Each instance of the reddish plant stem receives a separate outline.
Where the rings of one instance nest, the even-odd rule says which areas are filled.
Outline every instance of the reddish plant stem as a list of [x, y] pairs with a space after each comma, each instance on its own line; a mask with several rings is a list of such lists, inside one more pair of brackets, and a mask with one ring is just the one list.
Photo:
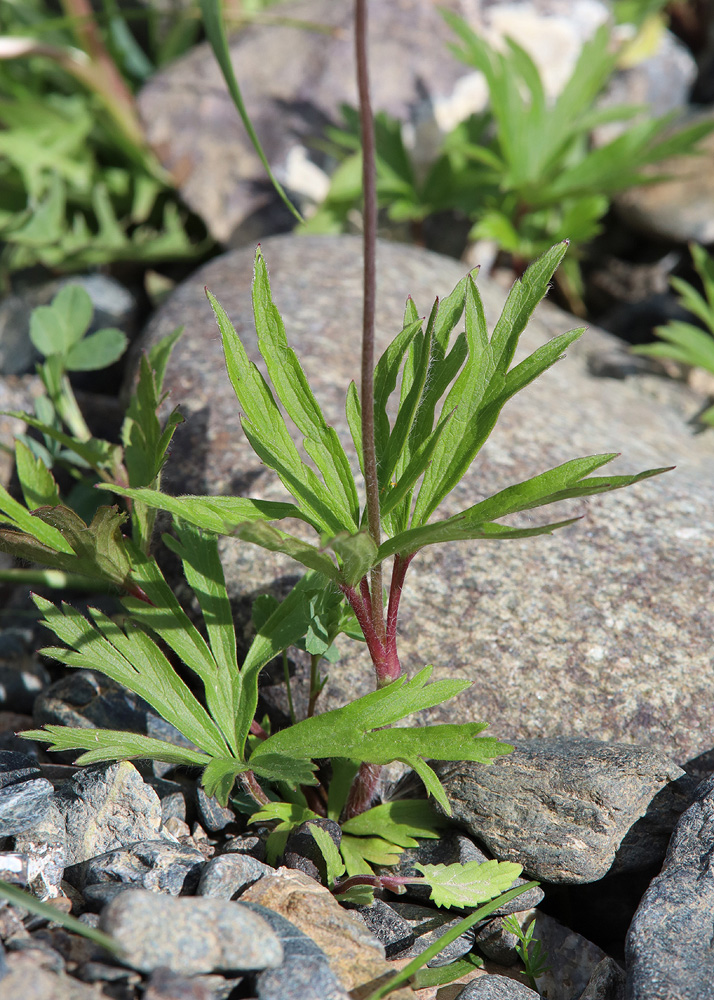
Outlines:
[[[377, 206], [374, 125], [370, 95], [367, 49], [367, 0], [355, 0], [355, 50], [363, 164], [363, 250], [364, 264], [363, 287], [363, 324], [361, 370], [361, 416], [367, 515], [369, 531], [376, 545], [380, 545], [381, 529], [379, 490], [375, 439], [374, 408], [374, 355], [376, 296], [376, 252]], [[378, 637], [384, 644], [385, 632], [381, 565], [371, 571], [371, 620]]]
[[268, 797], [258, 782], [253, 772], [249, 770], [244, 772], [240, 776], [243, 784], [246, 790], [254, 799], [260, 805], [264, 805], [270, 801]]
[[371, 597], [369, 583], [365, 575], [360, 582], [360, 592], [365, 606], [368, 610], [371, 609]]
[[268, 735], [262, 726], [254, 719], [250, 727], [250, 734], [258, 737], [262, 740], [268, 739]]
[[342, 812], [342, 821], [344, 822], [359, 815], [368, 809], [375, 797], [378, 781], [383, 766], [366, 763], [362, 763], [350, 789], [348, 797]]
[[416, 553], [411, 553], [405, 556], [397, 554], [394, 559], [391, 578], [386, 631], [388, 651], [393, 650], [396, 656], [397, 631], [398, 611], [406, 573], [409, 566]]
[[402, 887], [409, 884], [422, 884], [426, 881], [421, 877], [392, 876], [359, 874], [348, 878], [335, 885], [332, 891], [334, 896], [341, 894], [355, 886], [364, 885], [385, 888], [397, 893], [403, 891]]
[[384, 645], [378, 637], [369, 612], [369, 606], [365, 604], [360, 595], [353, 587], [341, 584], [340, 588], [353, 610], [364, 635], [377, 675], [378, 684], [381, 684], [382, 670], [386, 657], [386, 653]]

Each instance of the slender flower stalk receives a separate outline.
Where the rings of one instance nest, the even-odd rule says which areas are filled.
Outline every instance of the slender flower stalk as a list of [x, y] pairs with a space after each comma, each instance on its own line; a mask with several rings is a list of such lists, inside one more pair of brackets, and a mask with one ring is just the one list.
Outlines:
[[[376, 291], [376, 246], [377, 206], [374, 123], [370, 95], [367, 50], [367, 0], [355, 0], [355, 48], [363, 161], [363, 250], [364, 266], [363, 289], [363, 325], [361, 371], [361, 392], [362, 434], [368, 527], [375, 544], [379, 545], [381, 536], [379, 488], [377, 469], [374, 416], [374, 370]], [[383, 594], [381, 565], [371, 571], [371, 618], [378, 637], [383, 643], [386, 636], [383, 607]]]

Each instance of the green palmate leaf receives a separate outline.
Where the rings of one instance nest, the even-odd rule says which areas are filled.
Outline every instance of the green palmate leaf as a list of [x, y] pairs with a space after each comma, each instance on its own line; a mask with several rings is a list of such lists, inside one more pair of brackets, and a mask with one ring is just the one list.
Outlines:
[[267, 270], [262, 253], [259, 248], [256, 254], [253, 288], [253, 307], [259, 347], [266, 364], [271, 381], [283, 406], [304, 437], [305, 449], [321, 473], [326, 487], [341, 506], [341, 514], [356, 530], [359, 525], [359, 505], [356, 487], [346, 454], [333, 428], [328, 425], [312, 392], [294, 351], [289, 347], [282, 319], [273, 302]]
[[522, 872], [522, 866], [514, 863], [491, 860], [484, 862], [473, 861], [465, 864], [439, 865], [422, 865], [417, 863], [415, 867], [421, 871], [431, 888], [431, 899], [437, 906], [452, 907], [471, 907], [490, 900], [509, 889]]
[[398, 863], [403, 848], [378, 836], [359, 836], [343, 835], [343, 841], [346, 836], [348, 842], [346, 846], [348, 854], [352, 856], [357, 855], [370, 865], [392, 866]]
[[60, 503], [59, 493], [57, 485], [52, 474], [42, 460], [34, 455], [30, 448], [23, 441], [18, 440], [16, 444], [15, 456], [18, 476], [27, 507], [31, 510], [43, 506], [54, 506]]
[[461, 692], [469, 684], [459, 681], [443, 680], [426, 685], [433, 668], [426, 667], [410, 680], [403, 677], [386, 687], [362, 697], [348, 705], [302, 721], [271, 736], [255, 749], [251, 758], [257, 765], [264, 754], [272, 753], [298, 759], [311, 759], [336, 756], [383, 765], [398, 758], [413, 767], [424, 779], [430, 792], [437, 795], [445, 810], [449, 808], [439, 782], [422, 759], [428, 756], [436, 759], [489, 761], [494, 757], [511, 751], [510, 747], [491, 738], [477, 738], [486, 724], [473, 723], [462, 726], [439, 726], [386, 730], [382, 729], [412, 713], [442, 702]]
[[381, 561], [395, 554], [410, 555], [428, 545], [448, 542], [479, 539], [484, 540], [514, 540], [549, 534], [578, 520], [577, 517], [532, 528], [515, 528], [490, 522], [471, 523], [460, 515], [455, 515], [454, 518], [436, 522], [403, 532], [383, 544], [377, 552]]
[[290, 831], [301, 825], [308, 820], [319, 818], [313, 811], [302, 805], [296, 803], [280, 802], [269, 802], [262, 806], [260, 810], [252, 814], [248, 822], [252, 824], [278, 821], [274, 829], [266, 841], [267, 860], [269, 864], [275, 864], [278, 858], [283, 852]]
[[165, 741], [131, 732], [86, 728], [76, 728], [49, 724], [39, 729], [22, 731], [23, 738], [51, 743], [50, 750], [63, 751], [79, 749], [86, 751], [75, 760], [81, 765], [107, 761], [131, 759], [149, 759], [187, 766], [205, 766], [212, 760], [207, 754], [174, 745]]
[[445, 818], [436, 814], [427, 801], [406, 799], [385, 802], [366, 811], [342, 824], [343, 832], [357, 836], [365, 836], [377, 834], [385, 840], [405, 848], [418, 846], [418, 841], [414, 838], [439, 838], [441, 829], [449, 823]]
[[325, 861], [328, 885], [333, 886], [336, 879], [345, 873], [345, 866], [338, 848], [330, 836], [328, 831], [314, 823], [309, 823], [308, 827]]
[[[191, 496], [173, 497], [155, 490], [142, 488], [134, 489], [121, 487], [120, 494], [141, 502], [154, 509], [166, 510], [175, 516], [200, 528], [220, 534], [232, 534], [237, 527], [253, 521], [271, 521], [290, 517], [306, 520], [295, 504], [228, 496], [224, 497]], [[106, 484], [98, 484], [99, 488], [119, 492], [119, 488]]]
[[228, 373], [235, 392], [244, 414], [243, 429], [253, 449], [261, 460], [278, 474], [285, 487], [297, 499], [304, 516], [322, 530], [335, 534], [342, 530], [351, 531], [354, 526], [352, 517], [345, 517], [343, 508], [311, 468], [302, 461], [270, 389], [256, 366], [250, 360], [233, 326], [217, 300], [207, 291], [208, 297], [215, 314], [222, 337]]
[[84, 937], [105, 950], [122, 958], [125, 952], [112, 937], [96, 929], [46, 902], [41, 901], [34, 896], [0, 880], [0, 897], [21, 910], [26, 910], [51, 924], [55, 924]]
[[[362, 854], [359, 848], [359, 844], [360, 838], [347, 835], [342, 838], [340, 846], [340, 851], [345, 864], [346, 874], [351, 877], [355, 875], [372, 875], [373, 871], [372, 867]], [[368, 896], [368, 905], [373, 899], [373, 888]]]
[[46, 357], [55, 354], [66, 356], [74, 345], [82, 338], [89, 326], [94, 311], [90, 295], [79, 285], [67, 285], [58, 292], [51, 305], [38, 307], [33, 310], [30, 321], [30, 337], [37, 350]]
[[126, 631], [93, 607], [89, 609], [93, 623], [67, 604], [59, 608], [35, 594], [34, 601], [44, 617], [44, 622], [67, 647], [52, 647], [45, 652], [69, 666], [99, 671], [141, 696], [167, 721], [173, 725], [198, 747], [212, 756], [228, 756], [228, 748], [219, 728], [174, 669], [158, 646], [140, 629], [128, 622]]
[[67, 371], [93, 371], [108, 367], [120, 358], [126, 349], [128, 342], [128, 338], [121, 330], [113, 328], [106, 328], [95, 332], [72, 345], [65, 357], [64, 364]]
[[374, 377], [375, 417], [375, 436], [377, 455], [384, 455], [388, 444], [390, 433], [390, 426], [387, 410], [388, 401], [396, 386], [400, 369], [406, 353], [421, 329], [422, 321], [417, 317], [413, 317], [414, 309], [408, 308], [404, 327], [387, 348], [375, 366]]

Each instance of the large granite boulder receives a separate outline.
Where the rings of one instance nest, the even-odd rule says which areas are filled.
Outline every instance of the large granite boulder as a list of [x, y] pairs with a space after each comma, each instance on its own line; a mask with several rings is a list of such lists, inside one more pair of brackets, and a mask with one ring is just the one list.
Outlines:
[[[482, 719], [491, 722], [493, 735], [505, 738], [568, 736], [641, 743], [682, 762], [714, 746], [711, 721], [714, 527], [714, 433], [695, 435], [686, 422], [702, 404], [685, 386], [646, 374], [615, 381], [589, 375], [588, 355], [616, 350], [614, 337], [592, 328], [551, 371], [506, 406], [495, 432], [461, 485], [442, 507], [446, 516], [501, 488], [577, 456], [614, 451], [623, 452], [612, 468], [630, 472], [675, 464], [677, 470], [617, 493], [566, 503], [548, 513], [555, 518], [580, 515], [581, 521], [549, 537], [499, 543], [471, 542], [423, 550], [410, 568], [400, 622], [402, 662], [408, 671], [433, 662], [436, 677], [459, 676], [475, 682], [458, 700], [431, 712], [432, 719], [452, 722]], [[238, 405], [226, 375], [217, 328], [203, 291], [206, 284], [219, 298], [257, 360], [250, 299], [253, 252], [247, 248], [216, 258], [184, 282], [158, 312], [142, 339], [146, 347], [181, 323], [187, 327], [168, 368], [167, 385], [188, 419], [178, 431], [164, 482], [171, 493], [240, 493], [274, 499], [286, 497], [278, 481], [253, 455], [240, 429]], [[275, 294], [287, 331], [326, 414], [347, 442], [344, 397], [348, 382], [357, 375], [361, 312], [361, 245], [358, 238], [274, 237], [262, 243]], [[464, 268], [453, 260], [401, 245], [382, 244], [379, 249], [378, 344], [382, 349], [400, 328], [405, 296], [410, 292], [423, 315], [436, 295], [450, 292]], [[223, 544], [229, 588], [238, 601], [296, 575], [295, 563], [228, 538]], [[321, 708], [334, 707], [374, 686], [364, 647], [348, 646], [345, 657], [333, 666]], [[579, 322], [548, 303], [539, 307], [522, 340], [528, 351]], [[478, 280], [490, 326], [496, 321], [506, 290], [483, 275]]]

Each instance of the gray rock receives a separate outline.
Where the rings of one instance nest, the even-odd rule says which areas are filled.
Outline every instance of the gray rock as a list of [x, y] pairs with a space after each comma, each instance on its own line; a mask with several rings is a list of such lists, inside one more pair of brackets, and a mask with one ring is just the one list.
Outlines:
[[680, 1000], [709, 1000], [714, 997], [714, 958], [711, 947], [711, 916], [714, 905], [714, 874], [712, 870], [712, 846], [714, 842], [714, 778], [708, 778], [698, 787], [692, 804], [679, 821], [671, 840], [661, 873], [650, 884], [633, 919], [626, 941], [627, 1000], [662, 1000], [675, 996]]
[[626, 975], [617, 963], [611, 957], [606, 957], [595, 968], [585, 990], [579, 1000], [626, 1000]]
[[196, 790], [196, 799], [199, 817], [202, 825], [209, 833], [215, 833], [225, 829], [229, 825], [236, 822], [236, 814], [228, 807], [222, 807], [215, 798], [207, 796], [200, 784]]
[[152, 972], [143, 995], [143, 1000], [222, 1000], [227, 997], [241, 981], [243, 977], [227, 980], [220, 976], [203, 976], [197, 977], [178, 974], [166, 968], [159, 968]]
[[122, 894], [105, 908], [99, 920], [101, 929], [113, 935], [125, 952], [124, 963], [143, 972], [150, 972], [161, 967], [169, 967], [173, 972], [188, 975], [221, 971], [250, 971], [278, 967], [284, 958], [280, 941], [265, 920], [240, 903], [204, 898], [174, 898], [149, 892], [138, 891]]
[[311, 826], [317, 826], [327, 832], [338, 848], [341, 841], [342, 832], [338, 823], [333, 820], [325, 819], [308, 820], [290, 832], [285, 846], [282, 863], [286, 867], [301, 871], [318, 881], [327, 884], [326, 863], [323, 855], [316, 841], [311, 832]]
[[579, 934], [565, 927], [552, 917], [537, 910], [533, 914], [535, 925], [533, 938], [541, 943], [542, 952], [550, 966], [536, 981], [539, 993], [551, 1000], [570, 1000], [574, 997], [579, 997], [586, 987], [596, 968], [606, 956], [603, 950]]
[[26, 886], [28, 882], [28, 857], [21, 852], [3, 851], [0, 854], [0, 880], [14, 884]]
[[[461, 920], [460, 916], [455, 917], [448, 911], [438, 910], [428, 906], [398, 901], [390, 901], [389, 906], [411, 929], [415, 940], [408, 950], [400, 954], [400, 958], [413, 958], [422, 953], [441, 938]], [[450, 964], [471, 951], [474, 943], [476, 931], [471, 928], [448, 945], [428, 962], [429, 967], [440, 967]]]
[[[258, 238], [292, 223], [291, 217], [269, 214], [275, 200], [257, 156], [245, 136], [212, 53], [205, 43], [147, 82], [139, 97], [139, 108], [149, 140], [166, 167], [175, 175], [187, 204], [203, 218], [213, 236], [223, 242]], [[327, 122], [337, 120], [341, 103], [356, 104], [351, 4], [332, 0], [305, 0], [283, 6], [281, 16], [330, 26], [335, 30], [328, 41], [323, 35], [281, 25], [252, 26], [231, 40], [231, 56], [237, 68], [246, 106], [274, 171], [292, 188], [304, 187], [298, 175], [308, 141], [321, 135]], [[456, 81], [469, 72], [444, 49], [452, 34], [430, 1], [404, 0], [399, 4], [370, 3], [370, 60], [374, 106], [405, 119], [423, 117], [432, 101], [451, 98]], [[458, 4], [451, 0], [446, 5], [458, 10]]]
[[[78, 670], [54, 683], [35, 700], [33, 711], [33, 721], [36, 726], [55, 724], [86, 728], [111, 728], [141, 733], [179, 745], [193, 748], [193, 744], [184, 737], [175, 727], [158, 716], [144, 700], [108, 677], [86, 670]], [[70, 763], [77, 757], [76, 750], [65, 754], [57, 754], [55, 758]]]
[[386, 958], [391, 958], [399, 954], [414, 944], [415, 938], [413, 929], [409, 922], [399, 915], [392, 906], [380, 899], [374, 899], [373, 904], [355, 907], [369, 929], [384, 946]]
[[6, 957], [8, 971], [1, 980], [3, 995], [9, 998], [20, 997], [24, 1000], [100, 1000], [100, 996], [94, 986], [80, 981], [63, 973], [56, 973], [37, 964], [37, 958], [31, 954], [14, 953]]
[[145, 840], [155, 839], [159, 835], [161, 823], [161, 806], [155, 791], [145, 782], [131, 762], [125, 761], [116, 764], [87, 766], [75, 774], [56, 792], [56, 803], [65, 820], [67, 835], [67, 865], [75, 865], [115, 848]]
[[499, 975], [480, 976], [473, 980], [456, 996], [455, 1000], [534, 1000], [540, 995], [518, 981]]
[[147, 840], [109, 851], [67, 868], [65, 876], [70, 883], [82, 891], [99, 883], [109, 883], [114, 885], [118, 882], [134, 885], [149, 890], [176, 895], [195, 891], [205, 862], [203, 854], [195, 848], [163, 840]]
[[504, 927], [502, 918], [495, 918], [477, 928], [473, 946], [487, 958], [505, 967], [516, 965], [520, 960], [516, 950], [518, 943], [518, 936]]
[[[714, 606], [710, 600], [712, 535], [705, 527], [714, 504], [714, 435], [692, 436], [685, 422], [702, 404], [687, 387], [646, 376], [616, 382], [592, 378], [585, 367], [588, 354], [616, 343], [605, 333], [591, 328], [560, 363], [507, 405], [477, 463], [442, 509], [445, 517], [499, 489], [579, 455], [622, 450], [621, 471], [677, 464], [677, 471], [612, 495], [565, 503], [547, 517], [584, 516], [584, 521], [551, 536], [506, 545], [473, 543], [427, 548], [411, 565], [400, 614], [400, 652], [406, 670], [429, 663], [476, 684], [459, 698], [424, 714], [431, 722], [491, 721], [491, 735], [512, 740], [562, 734], [644, 744], [684, 761], [711, 747], [710, 694], [714, 680], [709, 638], [714, 632]], [[257, 361], [250, 300], [253, 252], [246, 249], [216, 258], [181, 285], [156, 315], [142, 340], [145, 347], [183, 323], [187, 331], [171, 357], [165, 383], [188, 419], [177, 431], [163, 482], [168, 493], [232, 493], [284, 500], [283, 488], [252, 454], [240, 430], [235, 396], [227, 378], [215, 321], [203, 295], [205, 284], [218, 296]], [[351, 451], [344, 413], [344, 390], [354, 376], [361, 315], [361, 241], [350, 237], [277, 237], [263, 242], [277, 304], [321, 405]], [[382, 350], [401, 327], [405, 294], [411, 291], [421, 315], [463, 275], [455, 261], [405, 246], [382, 244], [379, 249], [378, 350]], [[220, 543], [230, 592], [248, 621], [249, 596], [269, 588], [281, 593], [299, 571], [288, 559], [227, 538]], [[373, 672], [363, 647], [351, 648], [320, 698], [323, 711], [373, 689]], [[576, 319], [547, 304], [537, 310], [523, 338], [531, 351], [548, 338], [580, 324]], [[506, 292], [484, 276], [477, 279], [492, 329]]]
[[11, 751], [0, 751], [0, 838], [20, 833], [37, 823], [47, 814], [54, 791], [52, 784], [41, 776], [41, 771], [34, 759], [24, 754]]
[[331, 969], [326, 955], [316, 943], [282, 915], [256, 903], [244, 903], [246, 907], [265, 920], [279, 939], [283, 950], [283, 961], [280, 967], [258, 974], [255, 986], [259, 1000], [348, 1000], [349, 995], [342, 987]]
[[38, 662], [31, 646], [33, 640], [32, 631], [16, 629], [8, 629], [0, 633], [0, 708], [8, 708], [17, 713], [31, 713], [34, 701], [38, 694], [50, 684], [50, 677], [44, 666]]
[[255, 882], [264, 875], [273, 873], [274, 869], [248, 854], [236, 853], [227, 853], [211, 859], [205, 864], [198, 886], [198, 895], [210, 897], [230, 899], [234, 898], [245, 888]]
[[440, 763], [435, 765], [450, 801], [454, 820], [486, 844], [495, 858], [521, 863], [528, 874], [552, 882], [595, 882], [611, 871], [637, 871], [656, 863], [666, 849], [668, 836], [691, 793], [691, 780], [663, 754], [645, 748], [587, 740], [554, 739], [515, 741], [515, 751], [486, 767], [469, 763]]
[[54, 801], [44, 816], [37, 816], [31, 826], [15, 836], [14, 843], [15, 851], [27, 857], [28, 887], [41, 900], [56, 897], [62, 894], [62, 882], [67, 853], [67, 838], [64, 817]]

